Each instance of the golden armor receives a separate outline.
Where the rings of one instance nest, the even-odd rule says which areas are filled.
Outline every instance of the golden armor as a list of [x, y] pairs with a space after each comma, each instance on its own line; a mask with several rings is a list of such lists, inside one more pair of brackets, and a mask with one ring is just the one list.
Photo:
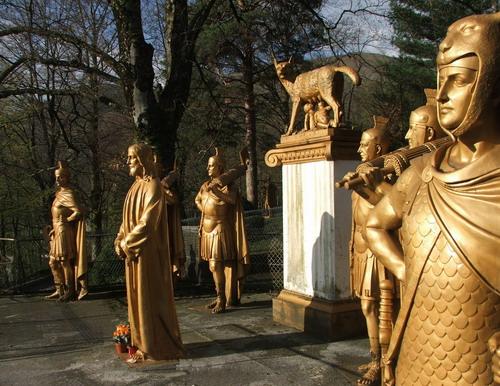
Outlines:
[[215, 155], [209, 158], [207, 169], [209, 180], [203, 183], [195, 199], [195, 203], [202, 214], [200, 225], [200, 258], [209, 262], [209, 267], [213, 275], [217, 295], [216, 300], [208, 305], [214, 314], [224, 312], [227, 306], [238, 305], [240, 301], [243, 283], [250, 261], [245, 233], [241, 200], [239, 193], [233, 183], [235, 179], [243, 174], [246, 167], [246, 160], [242, 160], [241, 166], [224, 173], [224, 164], [218, 149]]
[[85, 225], [82, 208], [76, 199], [73, 189], [69, 186], [70, 171], [65, 161], [59, 161], [55, 173], [57, 189], [51, 208], [52, 222], [52, 229], [49, 234], [50, 242], [49, 265], [53, 275], [56, 291], [46, 298], [51, 299], [57, 299], [63, 301], [73, 300], [77, 289], [79, 289], [78, 301], [88, 294], [87, 283], [87, 259], [85, 247]]
[[[376, 385], [380, 379], [380, 352], [377, 304], [380, 297], [379, 283], [391, 276], [378, 261], [368, 247], [363, 234], [363, 230], [366, 219], [373, 206], [365, 197], [362, 191], [352, 193], [352, 232], [350, 246], [350, 261], [351, 287], [353, 295], [361, 299], [361, 307], [366, 320], [372, 360], [368, 365], [363, 366], [360, 370], [364, 370], [364, 376], [357, 381], [359, 385]], [[389, 139], [384, 131], [387, 120], [375, 118], [375, 127], [363, 132], [358, 150], [363, 162], [369, 162], [386, 153], [389, 146]], [[349, 179], [353, 173], [349, 173], [345, 178]]]
[[[500, 233], [496, 224], [500, 214], [500, 132], [498, 126], [500, 114], [500, 13], [465, 17], [452, 24], [439, 48], [437, 109], [440, 124], [453, 140], [434, 151], [413, 161], [411, 166], [403, 172], [391, 191], [378, 203], [368, 217], [366, 225], [367, 240], [372, 251], [404, 284], [404, 292], [399, 313], [384, 361], [384, 383], [400, 385], [459, 384], [493, 385], [493, 363], [498, 363], [498, 346], [494, 347], [500, 326], [500, 260], [498, 256]], [[392, 232], [400, 228], [400, 241], [393, 237]], [[391, 378], [395, 364], [395, 379]]]
[[123, 221], [114, 244], [117, 255], [126, 261], [126, 274], [128, 313], [131, 330], [131, 343], [139, 350], [130, 360], [134, 361], [147, 359], [158, 360], [181, 358], [184, 354], [174, 302], [170, 256], [167, 212], [165, 208], [166, 200], [160, 181], [156, 176], [152, 149], [146, 144], [136, 144], [129, 147], [127, 162], [131, 174], [135, 179], [126, 196], [123, 208]]

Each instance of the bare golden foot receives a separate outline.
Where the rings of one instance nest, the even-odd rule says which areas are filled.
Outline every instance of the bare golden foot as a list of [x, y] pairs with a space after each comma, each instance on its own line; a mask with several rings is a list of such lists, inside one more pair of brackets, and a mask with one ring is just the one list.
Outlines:
[[88, 292], [87, 288], [81, 288], [80, 292], [77, 299], [80, 300], [84, 298], [88, 293]]
[[357, 368], [360, 373], [363, 373], [369, 370], [370, 368], [372, 363], [370, 362], [363, 364], [359, 366], [357, 367], [359, 368]]
[[370, 363], [368, 371], [361, 378], [357, 380], [357, 385], [362, 385], [366, 386], [367, 385], [371, 386], [374, 385], [378, 385], [380, 384], [381, 374], [381, 370], [380, 365], [378, 361], [374, 362], [376, 361]]
[[225, 302], [226, 303], [225, 299], [223, 299], [217, 298], [215, 306], [213, 307], [211, 312], [215, 314], [221, 313], [225, 312], [226, 306]]
[[215, 299], [207, 305], [208, 310], [209, 309], [213, 309], [217, 304], [217, 298]]
[[45, 299], [52, 300], [56, 300], [60, 298], [61, 296], [62, 295], [60, 290], [58, 289], [53, 293], [44, 297]]

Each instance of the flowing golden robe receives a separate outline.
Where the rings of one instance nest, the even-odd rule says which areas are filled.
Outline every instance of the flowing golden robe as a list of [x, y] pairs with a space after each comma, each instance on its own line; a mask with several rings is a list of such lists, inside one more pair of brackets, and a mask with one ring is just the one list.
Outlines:
[[172, 284], [169, 242], [168, 235], [168, 223], [165, 207], [166, 201], [158, 178], [137, 178], [127, 194], [123, 209], [123, 221], [115, 244], [123, 240], [125, 244], [124, 252], [128, 257], [126, 265], [126, 272], [128, 311], [131, 333], [132, 344], [146, 354], [148, 358], [159, 360], [180, 358], [184, 353], [174, 302], [174, 296]]
[[[53, 232], [53, 238], [50, 243], [50, 255], [57, 260], [65, 260], [67, 259], [74, 260], [75, 272], [75, 279], [77, 280], [83, 277], [87, 272], [87, 260], [85, 244], [85, 223], [83, 219], [82, 209], [76, 199], [72, 190], [68, 188], [62, 188], [57, 191], [51, 209]], [[78, 219], [74, 221], [67, 221], [68, 217], [75, 215], [76, 214]]]
[[464, 385], [468, 384], [487, 385], [492, 384], [491, 359], [487, 344], [488, 338], [500, 328], [500, 259], [498, 255], [500, 248], [500, 231], [497, 223], [500, 216], [498, 200], [500, 196], [500, 146], [462, 169], [449, 173], [442, 173], [437, 168], [447, 150], [446, 146], [437, 151], [430, 160], [420, 160], [402, 174], [390, 195], [395, 196], [392, 202], [403, 201], [402, 214], [401, 243], [404, 251], [406, 271], [405, 292], [399, 316], [395, 326], [388, 352], [388, 359], [395, 362], [399, 350], [396, 372], [396, 385]]

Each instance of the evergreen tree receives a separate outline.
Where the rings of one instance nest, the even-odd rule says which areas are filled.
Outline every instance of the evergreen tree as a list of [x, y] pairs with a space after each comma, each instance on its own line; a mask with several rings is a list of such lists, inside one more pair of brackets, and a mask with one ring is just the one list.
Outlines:
[[393, 43], [399, 50], [399, 57], [394, 61], [389, 62], [385, 68], [386, 81], [379, 90], [380, 109], [389, 115], [393, 124], [393, 130], [402, 138], [407, 129], [410, 112], [417, 107], [425, 104], [424, 88], [436, 88], [436, 78], [435, 61], [440, 41], [444, 38], [448, 26], [458, 19], [471, 14], [493, 12], [498, 6], [498, 1], [486, 0], [443, 0], [439, 1], [417, 0], [391, 0], [390, 5], [391, 9], [389, 15], [394, 31]]

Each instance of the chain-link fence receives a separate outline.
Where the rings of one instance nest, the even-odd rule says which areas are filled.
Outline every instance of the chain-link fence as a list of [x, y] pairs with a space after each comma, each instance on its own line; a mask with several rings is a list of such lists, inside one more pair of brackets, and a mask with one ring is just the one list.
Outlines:
[[[247, 283], [262, 288], [278, 290], [282, 288], [283, 280], [282, 218], [279, 209], [274, 209], [270, 217], [263, 217], [261, 211], [246, 212], [246, 229], [252, 261]], [[19, 240], [4, 238], [0, 238], [0, 290], [23, 291], [38, 289], [51, 284], [52, 280], [48, 264], [48, 243], [42, 238], [23, 239]], [[107, 288], [124, 285], [124, 263], [115, 256], [113, 243], [116, 233], [95, 235], [87, 234], [87, 251], [89, 260], [88, 275], [89, 286], [94, 288], [98, 287]], [[206, 266], [198, 261], [199, 254], [198, 247], [199, 218], [183, 220], [183, 230], [186, 258], [186, 269], [185, 276], [198, 285], [204, 280], [211, 281], [211, 276]]]

